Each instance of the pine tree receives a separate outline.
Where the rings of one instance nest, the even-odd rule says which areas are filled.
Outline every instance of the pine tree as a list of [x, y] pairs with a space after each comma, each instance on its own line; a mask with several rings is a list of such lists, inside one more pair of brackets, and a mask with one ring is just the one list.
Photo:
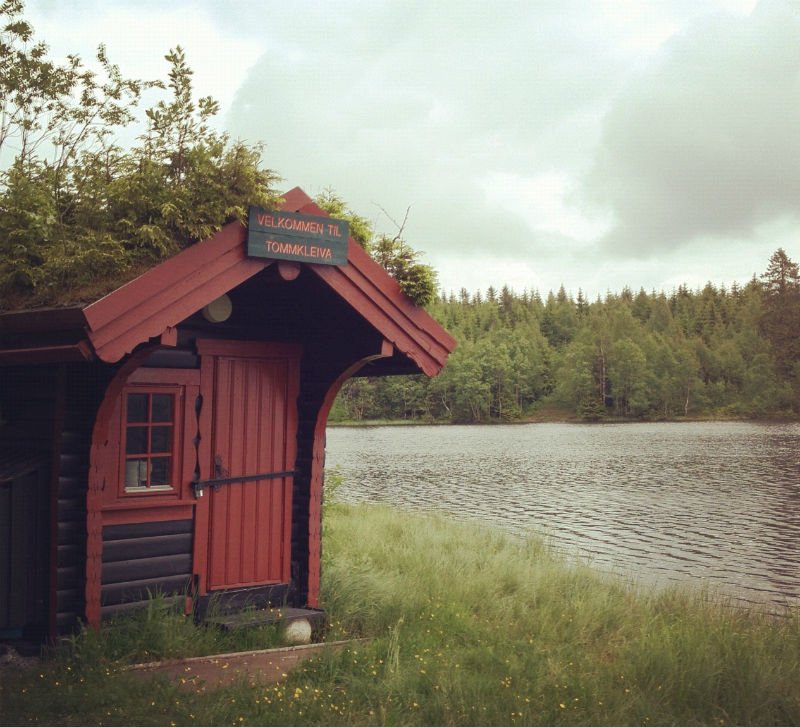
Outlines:
[[779, 248], [771, 257], [766, 272], [762, 275], [763, 307], [759, 323], [763, 334], [770, 341], [779, 375], [800, 384], [800, 321], [800, 271], [797, 264], [790, 259], [783, 249]]

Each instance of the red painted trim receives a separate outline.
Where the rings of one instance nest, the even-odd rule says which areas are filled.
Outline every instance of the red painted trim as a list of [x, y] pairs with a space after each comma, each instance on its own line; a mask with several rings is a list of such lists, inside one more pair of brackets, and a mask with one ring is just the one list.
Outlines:
[[[90, 328], [97, 332], [127, 315], [132, 305], [142, 312], [140, 305], [149, 303], [149, 310], [158, 310], [158, 302], [134, 298], [135, 294], [160, 295], [166, 291], [165, 284], [182, 283], [182, 292], [196, 288], [200, 280], [198, 273], [202, 276], [209, 266], [220, 267], [220, 258], [229, 252], [240, 251], [239, 259], [244, 256], [242, 249], [245, 237], [245, 230], [239, 223], [232, 223], [222, 228], [216, 235], [186, 249], [161, 263], [147, 272], [84, 309], [84, 314]], [[210, 294], [202, 296], [209, 302], [215, 298]], [[158, 333], [164, 330], [165, 324]]]
[[295, 187], [282, 195], [283, 203], [280, 207], [287, 211], [299, 211], [299, 209], [309, 204], [313, 204], [313, 200], [299, 187]]
[[196, 369], [172, 369], [144, 367], [139, 367], [128, 376], [126, 384], [167, 384], [190, 385], [198, 386], [200, 381], [200, 372]]
[[395, 345], [398, 350], [412, 360], [427, 376], [433, 376], [441, 370], [451, 349], [434, 339], [404, 325], [404, 321], [398, 321], [396, 311], [381, 290], [374, 287], [366, 276], [354, 266], [339, 267], [315, 265], [311, 267], [315, 273], [327, 283], [349, 304], [356, 310], [378, 331]]
[[[102, 570], [102, 525], [134, 522], [149, 522], [192, 517], [195, 505], [188, 487], [187, 478], [193, 467], [193, 448], [186, 446], [187, 415], [194, 412], [194, 399], [199, 389], [199, 371], [186, 369], [140, 368], [141, 364], [157, 346], [150, 346], [140, 350], [126, 360], [108, 386], [94, 422], [90, 452], [87, 500], [87, 543], [86, 558], [85, 617], [88, 624], [96, 629], [100, 624], [100, 589]], [[126, 386], [131, 384], [154, 383], [185, 386], [187, 394], [184, 408], [179, 447], [183, 453], [179, 490], [174, 492], [137, 497], [133, 496], [128, 501], [118, 499], [119, 467], [121, 443], [119, 412], [120, 397]]]
[[196, 346], [198, 354], [202, 356], [210, 355], [233, 356], [240, 358], [252, 357], [257, 358], [272, 358], [301, 357], [303, 348], [300, 344], [257, 341], [246, 341], [215, 339], [197, 339]]
[[380, 352], [363, 358], [346, 368], [329, 387], [318, 410], [314, 431], [310, 479], [309, 508], [309, 556], [307, 605], [312, 608], [319, 608], [321, 568], [322, 504], [324, 481], [325, 451], [325, 435], [329, 412], [342, 385], [365, 365], [374, 360], [389, 357], [393, 354], [393, 345], [384, 339], [381, 344]]
[[[103, 495], [103, 512], [120, 509], [167, 506], [188, 501], [192, 496], [189, 485], [190, 478], [195, 466], [195, 452], [191, 442], [196, 434], [195, 401], [199, 391], [200, 371], [193, 369], [145, 368], [141, 367], [131, 373], [120, 389], [118, 403], [114, 406], [106, 436], [117, 441], [117, 477], [106, 484]], [[176, 487], [172, 490], [138, 494], [124, 491], [124, 455], [121, 450], [125, 435], [124, 412], [124, 395], [126, 391], [131, 392], [132, 387], [142, 387], [142, 391], [168, 390], [179, 397], [182, 402], [181, 409], [176, 411], [173, 456], [178, 457], [173, 464]]]
[[[300, 393], [300, 362], [299, 355], [295, 358], [289, 360], [286, 386], [287, 394], [287, 411], [285, 436], [285, 462], [290, 465], [292, 469], [296, 468], [297, 456], [297, 437], [299, 421], [298, 401]], [[291, 563], [292, 555], [291, 550], [293, 515], [293, 502], [294, 478], [291, 478], [291, 485], [288, 490], [284, 503], [283, 521], [285, 525], [283, 546], [281, 551], [284, 559], [282, 565], [282, 581], [288, 583], [291, 578]]]
[[168, 326], [160, 336], [160, 341], [163, 346], [168, 346], [173, 347], [177, 345], [177, 328], [172, 326]]
[[177, 502], [161, 502], [144, 505], [116, 509], [112, 508], [106, 508], [103, 513], [103, 524], [108, 525], [149, 522], [159, 522], [183, 519], [193, 519], [195, 508], [195, 503]]
[[230, 223], [213, 237], [190, 247], [88, 307], [84, 311], [90, 327], [89, 336], [99, 357], [108, 362], [116, 361], [142, 343], [161, 334], [169, 327], [175, 326], [208, 303], [222, 295], [267, 267], [265, 260], [247, 257], [245, 248], [246, 230], [238, 223]]
[[[186, 437], [187, 418], [191, 425], [193, 404], [197, 394], [198, 386], [177, 384], [162, 375], [162, 380], [155, 383], [133, 383], [129, 378], [121, 393], [119, 406], [116, 410], [120, 416], [118, 433], [120, 445], [120, 450], [117, 466], [117, 476], [114, 488], [106, 486], [104, 510], [144, 506], [150, 502], [166, 504], [187, 497], [189, 477], [185, 474], [186, 448], [191, 449], [191, 437]], [[169, 452], [171, 459], [170, 481], [172, 488], [168, 490], [158, 490], [147, 492], [128, 492], [125, 487], [125, 470], [128, 457], [123, 444], [130, 426], [126, 420], [127, 405], [126, 398], [131, 393], [155, 394], [162, 393], [171, 395], [176, 404], [170, 424], [172, 428], [172, 440]]]
[[[103, 361], [115, 362], [144, 342], [164, 334], [166, 342], [170, 340], [168, 330], [208, 303], [270, 265], [274, 261], [247, 257], [245, 247], [246, 229], [237, 223], [231, 223], [211, 238], [190, 247], [83, 310], [89, 327], [89, 336], [97, 354]], [[349, 264], [341, 267], [309, 264], [309, 268], [353, 306], [386, 338], [390, 340], [426, 374], [433, 375], [441, 369], [456, 343], [425, 311], [415, 306], [401, 291], [397, 283], [350, 238], [348, 249]], [[295, 188], [284, 195], [284, 208], [325, 215], [302, 190]], [[279, 274], [288, 275], [291, 267], [280, 263]]]
[[[362, 273], [367, 280], [385, 296], [412, 325], [424, 331], [442, 344], [450, 352], [454, 349], [456, 341], [429, 314], [414, 304], [408, 297], [403, 294], [398, 283], [384, 271], [382, 267], [371, 258], [363, 248], [350, 237], [348, 249], [348, 265], [341, 268], [345, 273], [353, 268]], [[283, 208], [306, 214], [325, 216], [330, 216], [314, 203], [312, 199], [299, 188], [295, 188], [284, 196], [285, 204]]]
[[[439, 372], [444, 365], [449, 354], [455, 348], [456, 342], [427, 312], [415, 305], [401, 290], [398, 283], [381, 268], [351, 237], [348, 244], [348, 265], [339, 267], [312, 264], [307, 266], [324, 280], [377, 329], [383, 335], [388, 338], [426, 374], [432, 376]], [[296, 188], [284, 197], [291, 206], [291, 210], [307, 214], [327, 216], [326, 212], [320, 208], [301, 190]]]

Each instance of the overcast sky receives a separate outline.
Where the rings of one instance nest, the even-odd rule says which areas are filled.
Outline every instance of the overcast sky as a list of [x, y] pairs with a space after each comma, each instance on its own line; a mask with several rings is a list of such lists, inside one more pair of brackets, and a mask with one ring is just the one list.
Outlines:
[[670, 291], [678, 285], [745, 283], [766, 269], [769, 256], [781, 245], [796, 262], [800, 251], [800, 0], [506, 0], [502, 4], [456, 0], [281, 0], [28, 0], [28, 17], [56, 56], [75, 51], [88, 58], [100, 41], [128, 76], [165, 78], [164, 54], [177, 44], [185, 48], [199, 94], [213, 94], [222, 104], [221, 124], [235, 137], [266, 144], [265, 163], [283, 176], [285, 189], [300, 185], [312, 196], [330, 186], [380, 230], [393, 233], [408, 211], [405, 236], [437, 270], [444, 290], [499, 288], [584, 291], [590, 298], [627, 287]]

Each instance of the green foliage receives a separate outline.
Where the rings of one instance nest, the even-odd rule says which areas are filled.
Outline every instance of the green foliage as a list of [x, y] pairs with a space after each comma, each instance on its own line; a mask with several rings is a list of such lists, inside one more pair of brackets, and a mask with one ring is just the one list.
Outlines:
[[[30, 45], [34, 30], [22, 17], [22, 1], [8, 0], [0, 5], [0, 17], [4, 18], [0, 39], [0, 150], [12, 158], [7, 168], [0, 172], [0, 310], [30, 304], [60, 304], [84, 300], [108, 291], [147, 266], [215, 233], [226, 222], [245, 219], [249, 203], [267, 207], [276, 205], [275, 174], [261, 165], [261, 147], [248, 145], [213, 130], [210, 123], [219, 106], [210, 98], [193, 99], [192, 72], [180, 47], [165, 55], [169, 67], [167, 84], [126, 79], [108, 59], [102, 46], [97, 50], [100, 76], [85, 68], [77, 55], [61, 66], [48, 58], [45, 44]], [[122, 149], [116, 141], [121, 130], [136, 120], [143, 91], [158, 89], [168, 95], [144, 111], [147, 130], [130, 149]]]
[[430, 305], [429, 311], [457, 338], [458, 346], [440, 375], [432, 380], [418, 377], [403, 380], [359, 379], [345, 385], [336, 404], [339, 419], [425, 419], [468, 423], [536, 418], [541, 410], [592, 421], [608, 418], [643, 419], [714, 416], [787, 416], [800, 412], [800, 295], [796, 267], [787, 256], [776, 253], [777, 269], [772, 263], [764, 285], [755, 279], [743, 288], [718, 289], [710, 284], [695, 292], [681, 286], [671, 294], [624, 291], [587, 304], [581, 293], [575, 301], [562, 289], [543, 300], [538, 293], [516, 295], [509, 290], [443, 295]]
[[[0, 709], [19, 723], [55, 724], [470, 725], [644, 725], [798, 724], [800, 718], [800, 614], [795, 609], [780, 617], [732, 606], [703, 593], [676, 589], [648, 591], [556, 556], [538, 537], [515, 538], [487, 528], [378, 507], [336, 505], [326, 516], [322, 596], [331, 626], [330, 638], [368, 637], [338, 650], [330, 649], [296, 667], [283, 683], [252, 685], [244, 679], [228, 687], [189, 687], [162, 678], [138, 679], [121, 668], [131, 657], [177, 653], [163, 647], [193, 633], [202, 641], [205, 631], [164, 613], [141, 614], [132, 621], [143, 633], [137, 641], [132, 627], [124, 634], [81, 634], [73, 647], [31, 672], [5, 675], [0, 685]], [[197, 653], [188, 637], [180, 654]]]
[[398, 283], [402, 291], [418, 306], [427, 307], [435, 298], [437, 287], [436, 274], [432, 267], [420, 262], [421, 253], [410, 247], [402, 237], [402, 225], [396, 237], [380, 235], [375, 239], [373, 228], [369, 221], [351, 211], [344, 201], [329, 187], [315, 198], [317, 205], [333, 217], [348, 221], [351, 235], [359, 245], [369, 253]]
[[350, 236], [364, 249], [369, 253], [373, 235], [372, 225], [367, 219], [358, 215], [351, 210], [340, 196], [331, 188], [327, 188], [315, 198], [316, 204], [334, 218], [346, 220], [349, 225]]
[[433, 268], [419, 261], [420, 253], [409, 246], [399, 234], [393, 238], [382, 234], [372, 244], [370, 250], [371, 255], [390, 275], [396, 279], [404, 293], [419, 306], [426, 307], [432, 302], [436, 294], [437, 287], [436, 274]]

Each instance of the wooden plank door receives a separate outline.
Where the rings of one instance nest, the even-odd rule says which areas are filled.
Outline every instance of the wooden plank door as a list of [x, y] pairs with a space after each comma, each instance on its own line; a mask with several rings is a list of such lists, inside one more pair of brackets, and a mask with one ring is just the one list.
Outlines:
[[299, 381], [299, 347], [289, 345], [227, 342], [206, 342], [200, 349], [203, 357], [201, 371], [204, 402], [211, 400], [210, 447], [200, 448], [206, 458], [206, 479], [239, 480], [208, 488], [208, 538], [206, 591], [249, 587], [289, 581], [293, 476], [274, 474], [294, 471], [296, 455], [297, 401]]

